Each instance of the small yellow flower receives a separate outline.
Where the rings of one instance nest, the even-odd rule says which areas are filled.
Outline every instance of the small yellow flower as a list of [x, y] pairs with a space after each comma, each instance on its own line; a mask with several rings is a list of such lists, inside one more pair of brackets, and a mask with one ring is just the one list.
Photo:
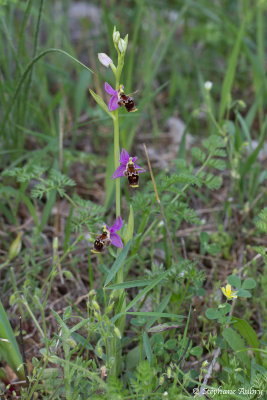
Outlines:
[[233, 289], [232, 288], [230, 284], [227, 284], [226, 287], [222, 287], [221, 289], [223, 293], [227, 298], [227, 299], [232, 300], [233, 298], [237, 298], [236, 292], [231, 290]]

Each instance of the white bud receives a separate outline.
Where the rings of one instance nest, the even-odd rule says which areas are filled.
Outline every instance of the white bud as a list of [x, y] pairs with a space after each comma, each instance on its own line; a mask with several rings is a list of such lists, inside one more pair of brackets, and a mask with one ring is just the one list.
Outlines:
[[209, 81], [206, 81], [204, 85], [205, 89], [208, 91], [210, 91], [212, 89], [213, 83]]
[[120, 32], [118, 31], [114, 31], [113, 34], [113, 39], [114, 43], [118, 43], [120, 39]]
[[124, 39], [120, 39], [118, 43], [118, 47], [121, 53], [124, 53], [126, 50], [126, 43]]
[[98, 53], [98, 58], [101, 64], [106, 67], [108, 68], [109, 67], [111, 63], [113, 63], [112, 59], [107, 55], [104, 53]]

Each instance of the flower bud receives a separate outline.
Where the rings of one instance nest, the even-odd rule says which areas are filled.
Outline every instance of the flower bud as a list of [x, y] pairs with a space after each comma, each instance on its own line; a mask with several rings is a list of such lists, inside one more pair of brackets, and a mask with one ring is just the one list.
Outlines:
[[210, 91], [212, 89], [213, 83], [209, 81], [206, 81], [204, 85], [205, 89], [208, 91]]
[[99, 311], [100, 309], [99, 304], [94, 300], [92, 300], [92, 304], [96, 311]]
[[53, 249], [54, 253], [56, 253], [58, 249], [58, 237], [54, 237], [53, 242]]
[[172, 370], [169, 366], [167, 370], [167, 375], [168, 379], [170, 379], [172, 375]]
[[68, 337], [67, 342], [72, 349], [76, 347], [77, 343], [76, 342], [73, 338], [69, 338]]
[[16, 238], [12, 243], [9, 249], [9, 255], [8, 260], [10, 261], [18, 255], [21, 249], [22, 244], [21, 239], [22, 234], [23, 233], [19, 232]]
[[115, 30], [114, 30], [113, 35], [113, 41], [114, 43], [118, 43], [120, 39], [120, 32]]
[[100, 63], [104, 66], [108, 68], [109, 67], [111, 63], [113, 63], [112, 59], [107, 55], [104, 53], [98, 53], [98, 58]]
[[126, 43], [124, 39], [119, 39], [118, 46], [120, 52], [123, 53], [126, 51]]
[[101, 358], [103, 354], [102, 347], [100, 346], [99, 345], [96, 349], [98, 356]]
[[96, 292], [93, 288], [89, 293], [89, 297], [96, 295]]
[[164, 376], [162, 375], [159, 380], [159, 384], [160, 386], [163, 385], [164, 381]]
[[121, 334], [120, 330], [116, 327], [114, 327], [114, 332], [118, 338], [119, 339], [121, 339]]
[[109, 314], [113, 309], [115, 303], [113, 302], [107, 307], [106, 312], [106, 314]]

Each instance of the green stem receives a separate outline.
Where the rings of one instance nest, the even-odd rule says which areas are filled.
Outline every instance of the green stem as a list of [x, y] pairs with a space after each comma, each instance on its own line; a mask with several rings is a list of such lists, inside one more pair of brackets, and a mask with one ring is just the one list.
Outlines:
[[69, 360], [70, 362], [70, 348], [69, 344], [65, 341], [63, 341], [63, 350], [65, 354], [65, 358], [66, 362], [64, 366], [64, 380], [66, 396], [66, 400], [72, 400], [71, 384], [70, 369]]
[[[115, 117], [113, 121], [114, 127], [114, 170], [116, 170], [119, 166], [120, 151], [119, 144], [119, 121], [118, 110], [114, 110], [114, 117]], [[121, 212], [120, 201], [120, 179], [116, 179], [115, 183], [116, 193], [116, 217], [120, 216]]]

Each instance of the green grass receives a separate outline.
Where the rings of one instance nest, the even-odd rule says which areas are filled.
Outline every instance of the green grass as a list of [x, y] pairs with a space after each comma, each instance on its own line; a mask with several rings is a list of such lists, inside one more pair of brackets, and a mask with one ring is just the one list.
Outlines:
[[[167, 0], [88, 2], [101, 19], [99, 24], [83, 15], [75, 22], [68, 12], [80, 2], [58, 0], [14, 1], [0, 2], [0, 156], [0, 281], [2, 309], [0, 317], [0, 397], [8, 398], [14, 386], [22, 400], [39, 399], [191, 399], [194, 387], [200, 390], [221, 387], [225, 390], [254, 387], [259, 392], [250, 395], [249, 399], [265, 398], [267, 390], [266, 373], [266, 285], [267, 281], [266, 236], [266, 134], [267, 84], [265, 68], [266, 50], [266, 2], [249, 0], [195, 1]], [[111, 71], [98, 63], [97, 53], [105, 52], [116, 62], [116, 52], [112, 38], [114, 25], [123, 37], [130, 35], [121, 80], [126, 94], [131, 93], [139, 111], [128, 114], [124, 107], [119, 109], [120, 143], [147, 173], [141, 174], [139, 189], [130, 189], [125, 176], [116, 185], [116, 205], [121, 196], [121, 213], [124, 223], [120, 232], [125, 247], [119, 254], [113, 245], [98, 256], [91, 252], [95, 238], [101, 234], [104, 223], [111, 227], [116, 218], [115, 183], [110, 178], [114, 171], [113, 122], [115, 114], [108, 111], [104, 82], [115, 86]], [[29, 383], [14, 385], [6, 370], [7, 363], [21, 380], [25, 378], [21, 368], [23, 359], [16, 344], [19, 333], [18, 322], [21, 314]], [[168, 130], [169, 117], [180, 119], [185, 125], [181, 143], [177, 144], [177, 131]], [[228, 283], [238, 291], [236, 301], [224, 299], [220, 288]], [[155, 194], [143, 149], [144, 142], [148, 150], [161, 207]], [[207, 382], [207, 374], [215, 353], [217, 367]], [[205, 89], [207, 80], [213, 83], [211, 90]], [[244, 400], [249, 397], [239, 393], [235, 398]]]

